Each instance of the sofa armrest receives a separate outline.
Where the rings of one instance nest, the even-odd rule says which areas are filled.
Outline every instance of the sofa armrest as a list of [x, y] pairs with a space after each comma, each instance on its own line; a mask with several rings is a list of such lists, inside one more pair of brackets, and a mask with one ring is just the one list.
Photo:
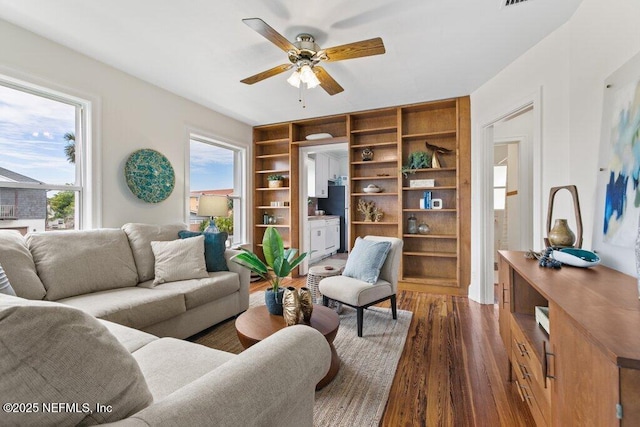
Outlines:
[[251, 274], [250, 270], [230, 260], [232, 256], [238, 254], [242, 251], [230, 249], [226, 249], [224, 254], [229, 270], [238, 274], [240, 281], [240, 295], [241, 305], [240, 310], [243, 311], [248, 310], [249, 302], [250, 278]]
[[316, 384], [322, 379], [329, 369], [331, 356], [329, 345], [323, 335], [314, 329], [303, 325], [296, 325], [284, 329], [244, 351], [236, 357], [200, 378], [132, 416], [112, 425], [121, 426], [150, 425], [155, 426], [179, 426], [187, 422], [191, 426], [312, 426]]

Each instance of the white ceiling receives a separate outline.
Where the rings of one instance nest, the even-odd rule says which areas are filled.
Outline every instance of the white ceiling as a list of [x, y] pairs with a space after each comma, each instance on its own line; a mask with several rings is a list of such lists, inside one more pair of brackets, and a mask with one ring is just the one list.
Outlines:
[[[263, 0], [220, 1], [206, 0], [0, 0], [0, 17], [177, 94], [252, 125], [286, 121], [452, 97], [470, 94], [515, 59], [569, 19], [582, 0], [532, 0], [500, 9], [501, 0], [325, 0], [321, 1]], [[288, 61], [285, 53], [240, 21], [250, 17], [259, 17], [291, 41], [301, 32], [311, 33], [322, 48], [382, 36], [387, 54], [325, 64], [325, 68], [346, 90], [332, 97], [319, 87], [306, 92], [306, 109], [298, 101], [298, 90], [286, 83], [287, 72], [250, 86], [240, 83], [241, 79]]]

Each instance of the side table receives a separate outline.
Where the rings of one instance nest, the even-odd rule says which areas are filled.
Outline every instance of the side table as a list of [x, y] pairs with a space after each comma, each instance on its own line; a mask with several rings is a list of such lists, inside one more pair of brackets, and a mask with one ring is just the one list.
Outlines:
[[[339, 275], [342, 273], [343, 267], [338, 268], [324, 265], [320, 265], [309, 268], [307, 276], [307, 282], [306, 286], [310, 290], [312, 297], [314, 303], [322, 304], [322, 295], [319, 290], [319, 283], [323, 278]], [[329, 304], [329, 308], [334, 308], [339, 314], [342, 309], [342, 304], [332, 300]]]

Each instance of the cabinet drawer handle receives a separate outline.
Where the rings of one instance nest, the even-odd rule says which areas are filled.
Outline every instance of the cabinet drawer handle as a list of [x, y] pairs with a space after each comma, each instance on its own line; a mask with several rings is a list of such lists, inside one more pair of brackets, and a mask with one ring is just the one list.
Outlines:
[[[544, 378], [548, 378], [553, 379], [557, 378], [553, 375], [549, 375], [548, 357], [550, 356], [554, 357], [556, 355], [555, 354], [547, 351], [546, 345], [546, 341], [543, 341], [543, 354], [542, 373]], [[546, 383], [545, 386], [546, 388]]]
[[526, 348], [525, 344], [516, 341], [517, 346], [521, 356], [529, 355], [528, 354], [528, 352]]
[[522, 364], [518, 364], [522, 375], [522, 379], [524, 380], [531, 376], [531, 374], [529, 373], [527, 368], [526, 365]]
[[505, 297], [505, 292], [509, 290], [508, 288], [504, 288], [503, 286], [502, 291], [502, 300], [503, 308], [507, 305], [509, 304], [509, 300], [506, 298]]
[[523, 385], [521, 385], [517, 380], [515, 381], [517, 388], [518, 392], [522, 401], [531, 401], [532, 397], [526, 392], [527, 387]]

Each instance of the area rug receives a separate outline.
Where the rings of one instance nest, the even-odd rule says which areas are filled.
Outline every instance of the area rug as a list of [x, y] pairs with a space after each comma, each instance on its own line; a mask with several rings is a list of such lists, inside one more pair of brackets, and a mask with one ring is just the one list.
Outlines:
[[[348, 426], [378, 426], [384, 411], [399, 359], [403, 350], [412, 316], [410, 311], [398, 310], [397, 322], [392, 319], [390, 309], [371, 307], [364, 313], [363, 338], [357, 338], [356, 317], [356, 310], [349, 307], [343, 307], [340, 317], [340, 327], [333, 344], [341, 360], [340, 370], [332, 382], [317, 393], [314, 411], [314, 425], [319, 427]], [[233, 319], [206, 331], [193, 338], [195, 342], [214, 348], [240, 354], [242, 348], [235, 331]], [[255, 292], [250, 295], [250, 307], [264, 304], [263, 292]]]

